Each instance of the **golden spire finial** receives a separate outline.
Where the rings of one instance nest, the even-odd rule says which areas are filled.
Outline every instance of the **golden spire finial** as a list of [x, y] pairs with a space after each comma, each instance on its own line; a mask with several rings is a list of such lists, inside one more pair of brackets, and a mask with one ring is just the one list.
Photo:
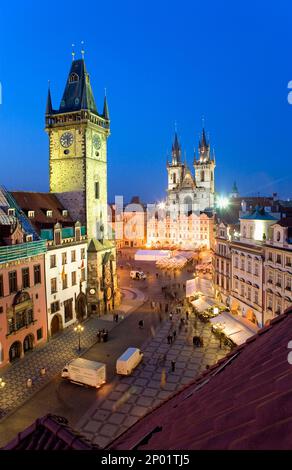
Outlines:
[[72, 61], [76, 60], [75, 59], [75, 51], [74, 47], [75, 49], [75, 44], [72, 43], [72, 54], [71, 52], [72, 56]]
[[84, 58], [85, 51], [84, 48], [84, 41], [81, 41], [81, 54], [83, 60]]

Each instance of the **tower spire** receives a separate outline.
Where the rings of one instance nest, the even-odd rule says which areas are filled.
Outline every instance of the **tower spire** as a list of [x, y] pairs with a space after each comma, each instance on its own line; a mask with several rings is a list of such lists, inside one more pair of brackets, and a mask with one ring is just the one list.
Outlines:
[[175, 132], [174, 143], [173, 142], [172, 149], [172, 164], [175, 165], [180, 164], [181, 162], [181, 149], [177, 134], [176, 130]]
[[72, 63], [75, 59], [75, 45], [76, 44], [72, 43], [72, 53], [71, 51], [72, 59]]
[[110, 120], [109, 113], [108, 105], [107, 101], [106, 92], [106, 87], [105, 89], [104, 101], [103, 112], [103, 117], [107, 120], [109, 121]]
[[50, 81], [48, 81], [48, 91], [46, 107], [46, 115], [49, 115], [53, 113], [52, 103], [50, 89]]

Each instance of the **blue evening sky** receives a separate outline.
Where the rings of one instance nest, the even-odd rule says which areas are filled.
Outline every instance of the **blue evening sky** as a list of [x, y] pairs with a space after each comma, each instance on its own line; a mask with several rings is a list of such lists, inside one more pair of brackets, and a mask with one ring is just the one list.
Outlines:
[[48, 143], [44, 128], [44, 115], [48, 81], [50, 80], [54, 108], [59, 105], [71, 61], [71, 42], [80, 50], [80, 40], [85, 42], [87, 68], [90, 74], [97, 106], [102, 111], [103, 93], [106, 86], [111, 120], [111, 136], [108, 143], [108, 158], [109, 200], [122, 193], [127, 201], [133, 195], [140, 195], [145, 202], [158, 200], [166, 193], [166, 154], [170, 152], [176, 120], [180, 140], [190, 166], [201, 129], [202, 115], [216, 153], [216, 190], [228, 193], [235, 179], [242, 194], [270, 194], [275, 190], [284, 198], [292, 196], [291, 180], [292, 166], [292, 106], [287, 102], [288, 83], [292, 78], [292, 4], [288, 1], [269, 2], [265, 1], [158, 0], [56, 1], [45, 2], [17, 0], [0, 4], [0, 77], [4, 102], [0, 107], [0, 183], [11, 189], [48, 191]]

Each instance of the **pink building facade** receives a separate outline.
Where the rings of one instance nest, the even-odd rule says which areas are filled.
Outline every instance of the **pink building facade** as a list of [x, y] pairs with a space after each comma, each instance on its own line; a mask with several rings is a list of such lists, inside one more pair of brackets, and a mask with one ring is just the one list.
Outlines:
[[0, 247], [0, 369], [8, 364], [13, 362], [17, 359], [24, 357], [24, 355], [47, 340], [47, 324], [46, 301], [45, 278], [45, 258], [44, 254], [46, 250], [45, 242], [41, 240], [3, 246]]

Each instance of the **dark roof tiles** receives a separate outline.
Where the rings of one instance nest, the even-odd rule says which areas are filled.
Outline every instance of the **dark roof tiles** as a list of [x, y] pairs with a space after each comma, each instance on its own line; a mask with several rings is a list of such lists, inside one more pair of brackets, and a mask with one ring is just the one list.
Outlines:
[[[109, 445], [107, 449], [131, 449], [135, 447], [139, 449], [284, 449], [291, 449], [292, 443], [292, 367], [287, 360], [288, 351], [287, 346], [291, 338], [292, 324], [292, 309], [278, 317], [243, 345], [237, 348], [230, 354], [181, 391], [175, 394], [142, 419]], [[158, 425], [162, 430], [151, 433]], [[142, 440], [147, 436], [148, 442]]]
[[6, 445], [3, 450], [86, 450], [91, 450], [98, 449], [98, 447], [92, 444], [84, 437], [70, 428], [67, 423], [67, 420], [61, 417], [49, 414], [38, 419], [30, 426], [22, 432], [18, 433], [15, 439]]

